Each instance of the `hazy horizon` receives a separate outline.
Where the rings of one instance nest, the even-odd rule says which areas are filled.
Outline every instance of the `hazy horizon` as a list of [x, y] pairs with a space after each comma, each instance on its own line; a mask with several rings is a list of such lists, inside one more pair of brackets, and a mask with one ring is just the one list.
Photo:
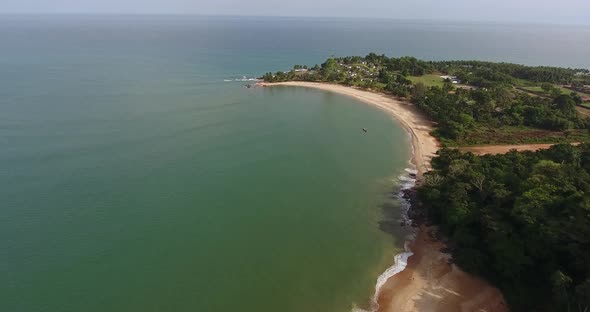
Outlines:
[[590, 26], [590, 22], [579, 22], [575, 21], [569, 22], [552, 21], [548, 22], [515, 20], [498, 20], [447, 18], [422, 18], [386, 17], [342, 16], [311, 16], [289, 15], [245, 15], [223, 14], [172, 13], [115, 13], [93, 12], [42, 12], [38, 13], [26, 12], [0, 12], [0, 17], [65, 17], [100, 17], [111, 18], [122, 17], [176, 17], [180, 18], [184, 17], [207, 18], [242, 18], [246, 19], [251, 18], [269, 19], [314, 20], [332, 20], [336, 21], [341, 20], [377, 21], [420, 22], [461, 23], [499, 25], [506, 25], [553, 26], [557, 26], [572, 27], [581, 26], [585, 29]]
[[56, 14], [79, 15], [164, 15], [261, 17], [344, 18], [392, 19], [397, 20], [426, 20], [484, 22], [512, 22], [550, 24], [590, 25], [590, 3], [582, 0], [564, 0], [557, 4], [549, 0], [523, 0], [516, 3], [506, 0], [485, 0], [475, 3], [468, 0], [451, 0], [444, 2], [429, 0], [420, 0], [409, 3], [399, 3], [383, 0], [369, 0], [362, 2], [346, 0], [342, 1], [329, 0], [320, 3], [312, 0], [303, 0], [296, 2], [275, 2], [268, 0], [253, 0], [246, 3], [236, 0], [202, 1], [174, 0], [150, 0], [146, 1], [136, 0], [83, 0], [79, 1], [65, 0], [57, 0], [47, 3], [43, 0], [5, 0], [0, 6], [0, 14], [9, 15], [52, 15]]

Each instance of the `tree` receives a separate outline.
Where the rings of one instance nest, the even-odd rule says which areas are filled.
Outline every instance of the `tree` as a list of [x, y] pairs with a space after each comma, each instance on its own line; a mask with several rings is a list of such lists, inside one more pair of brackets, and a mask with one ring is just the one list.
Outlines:
[[583, 101], [582, 100], [582, 99], [578, 93], [574, 92], [573, 92], [569, 95], [573, 98], [572, 99], [576, 105], [581, 105]]
[[542, 83], [541, 86], [542, 90], [548, 93], [555, 88], [554, 87], [551, 83]]
[[576, 104], [574, 100], [570, 95], [562, 94], [555, 98], [554, 103], [554, 104], [559, 111], [565, 116], [569, 118], [575, 118], [577, 115], [576, 108], [575, 110]]
[[444, 234], [452, 240], [454, 259], [459, 266], [470, 272], [482, 275], [495, 282], [503, 291], [514, 310], [531, 311], [585, 311], [590, 305], [590, 190], [590, 143], [577, 146], [562, 144], [543, 151], [533, 152], [513, 152], [503, 155], [476, 156], [469, 153], [464, 154], [456, 150], [443, 149], [432, 161], [433, 171], [426, 174], [425, 181], [418, 189], [418, 197], [432, 222], [436, 223]]
[[558, 270], [551, 276], [553, 290], [553, 294], [556, 300], [557, 301], [567, 305], [567, 311], [571, 310], [570, 309], [568, 290], [573, 282], [571, 278], [562, 272]]
[[338, 80], [339, 76], [338, 74], [339, 66], [337, 62], [334, 58], [331, 58], [321, 65], [321, 74], [324, 79], [330, 81], [334, 81]]
[[413, 91], [412, 89], [412, 102], [415, 103], [419, 103], [423, 102], [426, 97], [426, 86], [421, 82], [419, 82], [414, 85]]
[[575, 287], [575, 299], [578, 310], [578, 311], [583, 312], [590, 311], [590, 279], [587, 279], [582, 283]]

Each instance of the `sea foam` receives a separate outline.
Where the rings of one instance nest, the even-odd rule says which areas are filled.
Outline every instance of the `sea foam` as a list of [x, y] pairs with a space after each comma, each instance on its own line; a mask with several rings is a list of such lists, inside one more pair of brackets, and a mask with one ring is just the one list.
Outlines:
[[243, 82], [256, 81], [260, 81], [260, 79], [248, 77], [246, 76], [244, 76], [240, 78], [224, 79], [224, 82]]
[[[350, 312], [375, 312], [379, 309], [378, 298], [382, 288], [389, 279], [395, 275], [403, 271], [407, 266], [408, 260], [413, 254], [409, 247], [410, 243], [415, 239], [415, 234], [406, 236], [404, 246], [404, 251], [394, 256], [394, 261], [393, 265], [385, 270], [377, 279], [375, 287], [375, 292], [371, 300], [371, 310], [365, 310], [354, 306]], [[404, 225], [411, 225], [412, 221], [408, 215], [411, 205], [410, 201], [404, 197], [404, 192], [416, 186], [416, 178], [415, 178], [417, 171], [415, 168], [406, 168], [405, 170], [406, 174], [403, 174], [398, 177], [400, 184], [400, 188], [397, 197], [401, 205], [401, 220]]]
[[395, 275], [401, 272], [406, 268], [409, 257], [413, 255], [413, 254], [409, 248], [410, 241], [415, 238], [412, 236], [408, 237], [404, 245], [404, 249], [405, 251], [394, 256], [394, 264], [390, 267], [383, 273], [377, 278], [376, 286], [376, 290], [374, 295], [372, 299], [372, 311], [376, 311], [378, 308], [378, 297], [380, 293], [381, 289], [390, 278]]

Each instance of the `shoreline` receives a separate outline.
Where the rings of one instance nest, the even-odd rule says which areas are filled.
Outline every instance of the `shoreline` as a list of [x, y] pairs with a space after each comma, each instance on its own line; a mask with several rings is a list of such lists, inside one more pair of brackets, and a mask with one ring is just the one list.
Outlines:
[[410, 134], [413, 148], [412, 163], [416, 166], [417, 174], [417, 179], [420, 180], [423, 174], [430, 170], [430, 161], [436, 154], [440, 146], [439, 142], [429, 133], [434, 129], [434, 123], [430, 121], [410, 103], [399, 100], [388, 95], [363, 90], [336, 84], [312, 82], [294, 81], [290, 82], [267, 83], [263, 82], [257, 83], [258, 86], [267, 87], [283, 86], [312, 88], [344, 95], [354, 98], [364, 103], [372, 105], [388, 113]]
[[[449, 262], [451, 256], [440, 251], [445, 247], [443, 243], [436, 239], [433, 234], [434, 228], [422, 225], [417, 228], [415, 236], [405, 242], [405, 252], [399, 254], [394, 257], [394, 263], [377, 279], [376, 290], [371, 303], [371, 312], [439, 311], [444, 312], [469, 311], [505, 312], [509, 310], [500, 291], [479, 278], [467, 274]], [[420, 183], [424, 174], [431, 169], [430, 162], [440, 148], [439, 142], [430, 134], [433, 130], [434, 124], [411, 104], [388, 95], [335, 84], [316, 82], [293, 81], [274, 83], [257, 82], [257, 86], [270, 87], [280, 86], [313, 88], [352, 97], [362, 102], [376, 107], [386, 112], [396, 120], [411, 137], [412, 147], [412, 162], [416, 169], [416, 184]], [[397, 263], [401, 260], [406, 263]]]

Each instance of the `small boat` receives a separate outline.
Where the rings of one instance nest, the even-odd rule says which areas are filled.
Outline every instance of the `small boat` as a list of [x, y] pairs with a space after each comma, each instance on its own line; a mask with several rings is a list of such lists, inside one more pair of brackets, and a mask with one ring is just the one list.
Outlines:
[[365, 128], [362, 128], [363, 132], [367, 133], [369, 131]]

